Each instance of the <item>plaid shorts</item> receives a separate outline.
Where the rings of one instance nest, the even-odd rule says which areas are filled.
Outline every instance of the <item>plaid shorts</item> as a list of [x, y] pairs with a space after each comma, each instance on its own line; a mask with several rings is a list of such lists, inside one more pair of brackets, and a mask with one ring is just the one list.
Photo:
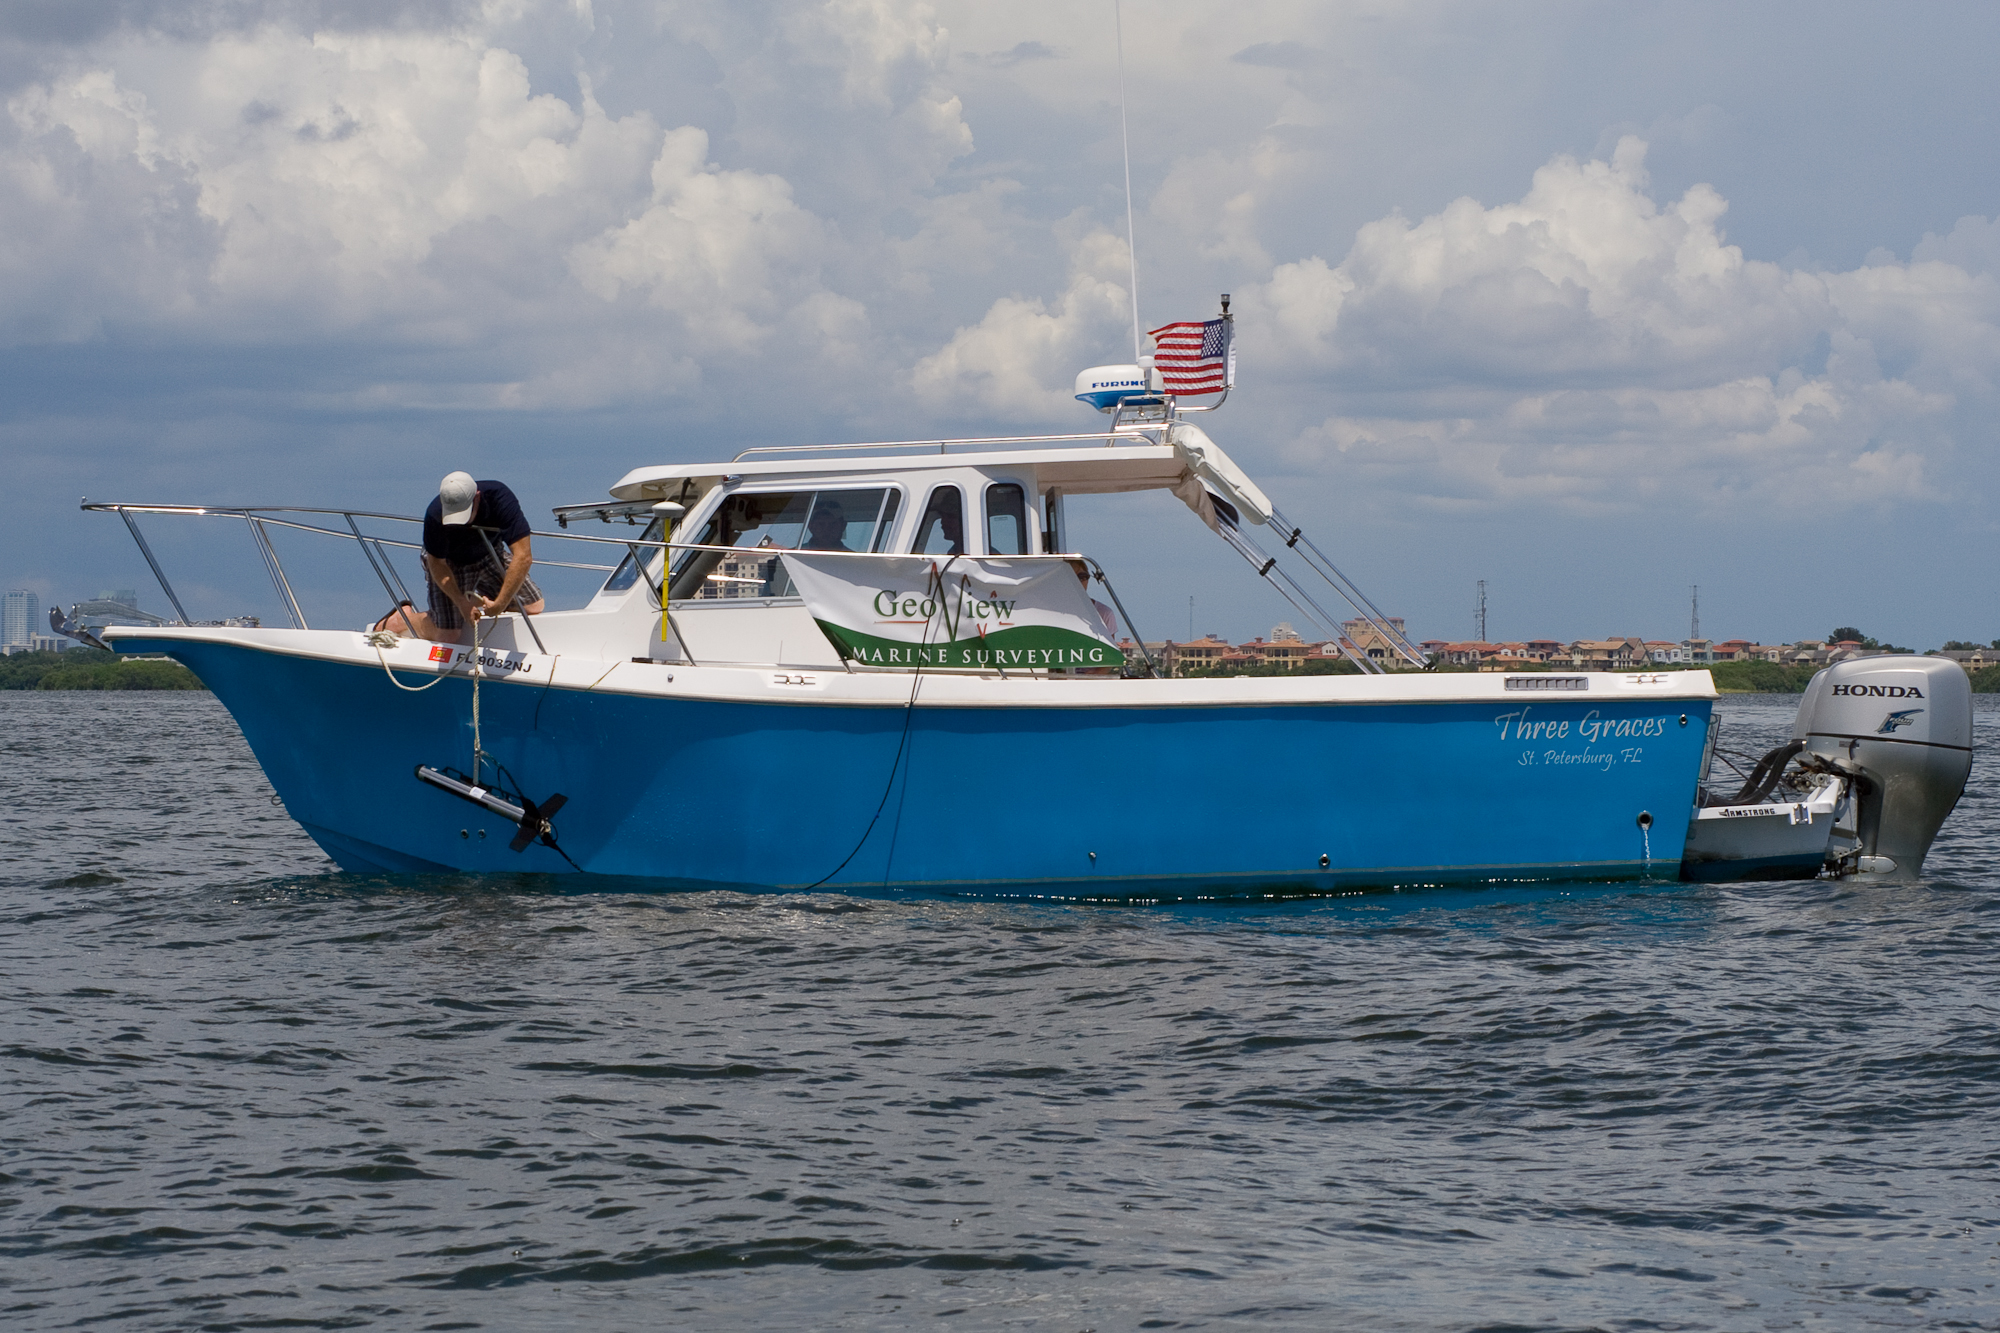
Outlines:
[[[489, 598], [497, 595], [504, 583], [505, 566], [489, 558], [467, 565], [450, 565], [452, 576], [468, 598]], [[464, 622], [457, 605], [426, 574], [429, 615], [439, 629], [451, 630], [461, 628]], [[518, 590], [515, 606], [531, 605], [541, 600], [543, 595], [531, 579], [524, 579]]]

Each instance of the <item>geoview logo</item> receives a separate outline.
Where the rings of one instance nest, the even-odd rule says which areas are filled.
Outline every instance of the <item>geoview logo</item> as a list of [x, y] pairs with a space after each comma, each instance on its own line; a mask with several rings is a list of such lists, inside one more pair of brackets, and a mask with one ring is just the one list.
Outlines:
[[[873, 607], [879, 617], [899, 623], [922, 623], [928, 621], [939, 612], [939, 599], [934, 596], [902, 593], [892, 590], [883, 590], [873, 600]], [[978, 620], [994, 618], [1004, 624], [1008, 622], [1017, 604], [1016, 600], [974, 598], [961, 589], [954, 615], [948, 615], [948, 619], [955, 620], [967, 618]]]
[[1837, 684], [1832, 687], [1832, 695], [1838, 696], [1922, 699], [1926, 697], [1917, 686], [1852, 685]]

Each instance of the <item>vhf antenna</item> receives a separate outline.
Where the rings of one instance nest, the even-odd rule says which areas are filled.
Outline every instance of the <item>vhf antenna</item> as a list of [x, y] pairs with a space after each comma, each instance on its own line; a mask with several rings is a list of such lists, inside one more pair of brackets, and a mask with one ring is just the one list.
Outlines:
[[1130, 171], [1129, 135], [1127, 124], [1125, 84], [1122, 44], [1122, 8], [1119, 0], [1114, 0], [1114, 19], [1116, 36], [1120, 117], [1128, 227], [1128, 258], [1130, 265], [1130, 297], [1135, 363], [1141, 363], [1142, 349], [1137, 294], [1136, 261], [1136, 245]]

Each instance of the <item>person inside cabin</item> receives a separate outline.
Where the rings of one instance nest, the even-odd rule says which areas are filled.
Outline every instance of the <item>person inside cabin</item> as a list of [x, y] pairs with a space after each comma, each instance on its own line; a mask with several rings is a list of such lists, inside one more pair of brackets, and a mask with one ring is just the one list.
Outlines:
[[1115, 642], [1118, 636], [1116, 622], [1112, 608], [1090, 596], [1089, 588], [1090, 576], [1089, 568], [1083, 560], [1073, 559], [1067, 562], [1075, 572], [1083, 588], [1085, 596], [1090, 600], [1105, 631], [1107, 637]]
[[529, 577], [532, 560], [530, 527], [512, 490], [497, 480], [475, 480], [466, 472], [456, 471], [446, 476], [424, 514], [421, 559], [426, 576], [428, 612], [416, 612], [406, 603], [382, 619], [375, 628], [416, 633], [417, 637], [444, 642], [465, 642], [469, 624], [513, 610], [539, 615], [544, 605], [542, 593]]
[[846, 520], [843, 507], [838, 500], [823, 496], [818, 501], [807, 524], [807, 537], [800, 549], [809, 551], [852, 552], [844, 543]]
[[934, 488], [918, 525], [913, 554], [959, 556], [965, 555], [962, 494], [956, 485], [941, 485]]

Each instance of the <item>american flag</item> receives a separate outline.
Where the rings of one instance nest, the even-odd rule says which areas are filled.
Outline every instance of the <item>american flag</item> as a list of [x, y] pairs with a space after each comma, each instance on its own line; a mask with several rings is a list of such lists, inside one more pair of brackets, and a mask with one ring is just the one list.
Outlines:
[[1157, 350], [1155, 361], [1165, 392], [1186, 396], [1196, 396], [1223, 392], [1234, 382], [1234, 353], [1230, 320], [1219, 318], [1204, 322], [1176, 322], [1151, 331]]

